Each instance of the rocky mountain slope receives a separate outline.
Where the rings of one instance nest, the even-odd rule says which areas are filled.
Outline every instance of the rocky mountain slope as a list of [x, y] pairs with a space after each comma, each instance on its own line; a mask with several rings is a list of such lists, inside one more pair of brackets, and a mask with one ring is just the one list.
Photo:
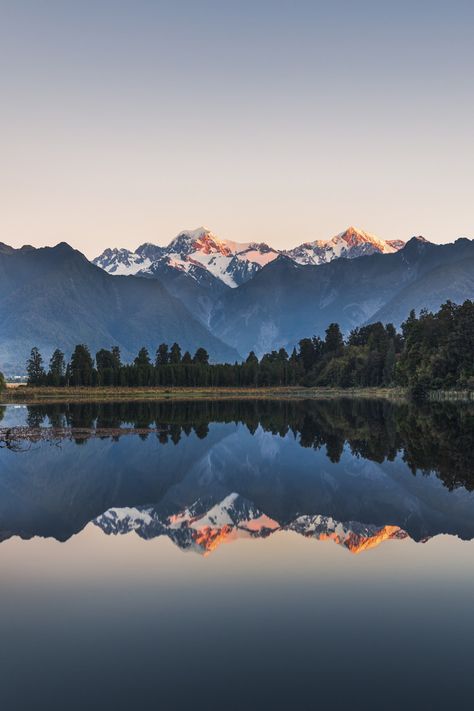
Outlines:
[[300, 265], [286, 257], [281, 256], [259, 272], [254, 278], [237, 289], [228, 291], [215, 306], [210, 323], [212, 330], [244, 353], [253, 349], [259, 354], [283, 346], [290, 348], [302, 338], [313, 334], [322, 335], [330, 322], [338, 322], [345, 333], [364, 323], [379, 320], [399, 326], [413, 308], [418, 311], [422, 308], [434, 310], [449, 298], [458, 302], [474, 297], [474, 270], [470, 260], [474, 259], [474, 241], [459, 239], [453, 244], [435, 245], [419, 237], [410, 240], [403, 249], [391, 254], [374, 254], [350, 260], [341, 258], [323, 265]]
[[0, 251], [0, 369], [9, 372], [23, 368], [32, 345], [37, 345], [47, 359], [55, 347], [63, 349], [68, 356], [76, 343], [87, 343], [94, 354], [100, 347], [120, 346], [124, 360], [131, 360], [143, 344], [153, 353], [160, 342], [178, 341], [184, 349], [194, 350], [200, 345], [204, 346], [215, 360], [236, 360], [238, 353], [215, 336], [185, 307], [182, 301], [172, 296], [159, 281], [130, 276], [113, 277], [91, 263], [79, 252], [62, 243], [52, 248], [35, 249], [28, 246], [17, 250], [3, 247]]

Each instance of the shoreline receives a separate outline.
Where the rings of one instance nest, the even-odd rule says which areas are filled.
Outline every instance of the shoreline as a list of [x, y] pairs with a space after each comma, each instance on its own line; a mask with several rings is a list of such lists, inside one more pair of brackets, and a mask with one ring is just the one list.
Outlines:
[[93, 387], [63, 388], [45, 387], [35, 388], [27, 386], [17, 385], [8, 387], [0, 393], [0, 405], [16, 404], [20, 405], [85, 402], [101, 402], [163, 400], [240, 400], [244, 399], [299, 400], [313, 399], [318, 400], [347, 398], [401, 400], [406, 400], [406, 388], [362, 388], [352, 389], [330, 388], [304, 388], [297, 386], [286, 387], [234, 388], [213, 388], [209, 387], [191, 388], [182, 387], [168, 388], [133, 387]]
[[[186, 401], [193, 400], [211, 401], [216, 400], [320, 400], [348, 398], [357, 399], [382, 399], [395, 402], [408, 401], [408, 388], [398, 387], [337, 388], [289, 386], [243, 388], [233, 387], [186, 387], [180, 386], [170, 388], [160, 387], [122, 387], [116, 386], [55, 388], [57, 387], [30, 387], [26, 385], [7, 384], [7, 388], [0, 392], [0, 406], [15, 404], [19, 405], [90, 402]], [[428, 392], [425, 402], [474, 402], [474, 390], [456, 390], [438, 390]]]

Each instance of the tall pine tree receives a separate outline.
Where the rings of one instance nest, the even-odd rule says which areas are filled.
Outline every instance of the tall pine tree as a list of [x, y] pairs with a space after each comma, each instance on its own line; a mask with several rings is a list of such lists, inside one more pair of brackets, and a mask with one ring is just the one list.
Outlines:
[[43, 385], [45, 382], [46, 376], [43, 364], [43, 359], [38, 348], [34, 346], [31, 351], [30, 356], [27, 362], [26, 367], [28, 377], [27, 381], [29, 385]]

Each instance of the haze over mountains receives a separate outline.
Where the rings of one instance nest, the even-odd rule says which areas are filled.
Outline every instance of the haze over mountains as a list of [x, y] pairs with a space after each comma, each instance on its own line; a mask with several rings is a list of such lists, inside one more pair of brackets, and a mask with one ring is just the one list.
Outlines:
[[153, 354], [159, 342], [176, 342], [193, 353], [200, 345], [208, 350], [212, 360], [232, 362], [246, 357], [251, 349], [259, 355], [282, 346], [290, 350], [303, 336], [322, 335], [330, 322], [338, 321], [344, 333], [364, 323], [379, 320], [399, 326], [413, 308], [435, 310], [448, 298], [458, 303], [474, 296], [474, 241], [465, 238], [440, 246], [417, 237], [407, 241], [384, 241], [352, 227], [328, 241], [309, 242], [287, 251], [279, 251], [263, 243], [222, 241], [203, 228], [181, 233], [166, 248], [145, 243], [134, 252], [110, 248], [92, 263], [64, 242], [52, 248], [37, 249], [27, 246], [17, 249], [0, 244], [0, 369], [8, 374], [23, 373], [25, 361], [32, 346], [37, 345], [47, 360], [57, 346], [68, 356], [76, 343], [88, 343], [93, 353], [100, 347], [120, 346], [124, 360], [131, 360], [143, 344]]

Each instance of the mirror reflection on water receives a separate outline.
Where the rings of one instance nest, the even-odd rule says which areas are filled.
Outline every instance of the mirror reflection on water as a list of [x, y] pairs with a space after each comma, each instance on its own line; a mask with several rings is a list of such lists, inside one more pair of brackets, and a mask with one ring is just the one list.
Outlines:
[[65, 541], [92, 521], [107, 534], [134, 532], [146, 539], [167, 535], [180, 547], [206, 553], [237, 536], [258, 537], [286, 529], [313, 538], [331, 538], [355, 553], [389, 538], [423, 540], [445, 532], [467, 540], [474, 536], [474, 461], [471, 454], [474, 435], [474, 412], [468, 407], [455, 404], [439, 404], [422, 409], [378, 401], [248, 401], [45, 405], [18, 408], [4, 415], [1, 479], [0, 536], [49, 536]]
[[[269, 400], [53, 404], [3, 407], [0, 413], [0, 568], [2, 572], [0, 620], [9, 651], [0, 653], [2, 668], [11, 670], [3, 688], [11, 708], [28, 708], [36, 688], [48, 698], [47, 709], [69, 695], [69, 708], [128, 708], [133, 699], [149, 705], [158, 692], [162, 709], [184, 708], [205, 693], [207, 708], [305, 708], [319, 702], [363, 707], [439, 708], [455, 697], [457, 708], [468, 707], [474, 685], [463, 673], [474, 625], [471, 608], [474, 597], [474, 408], [454, 402], [419, 406], [350, 399], [318, 401]], [[442, 674], [441, 656], [456, 650], [457, 680]], [[82, 685], [66, 660], [76, 658], [88, 676]], [[32, 682], [20, 689], [15, 680], [20, 668]], [[393, 683], [393, 698], [379, 698], [380, 689]], [[239, 689], [230, 671], [239, 659]], [[51, 677], [51, 663], [58, 665], [62, 675]], [[337, 668], [347, 681], [339, 686]], [[405, 705], [407, 692], [415, 705]]]

